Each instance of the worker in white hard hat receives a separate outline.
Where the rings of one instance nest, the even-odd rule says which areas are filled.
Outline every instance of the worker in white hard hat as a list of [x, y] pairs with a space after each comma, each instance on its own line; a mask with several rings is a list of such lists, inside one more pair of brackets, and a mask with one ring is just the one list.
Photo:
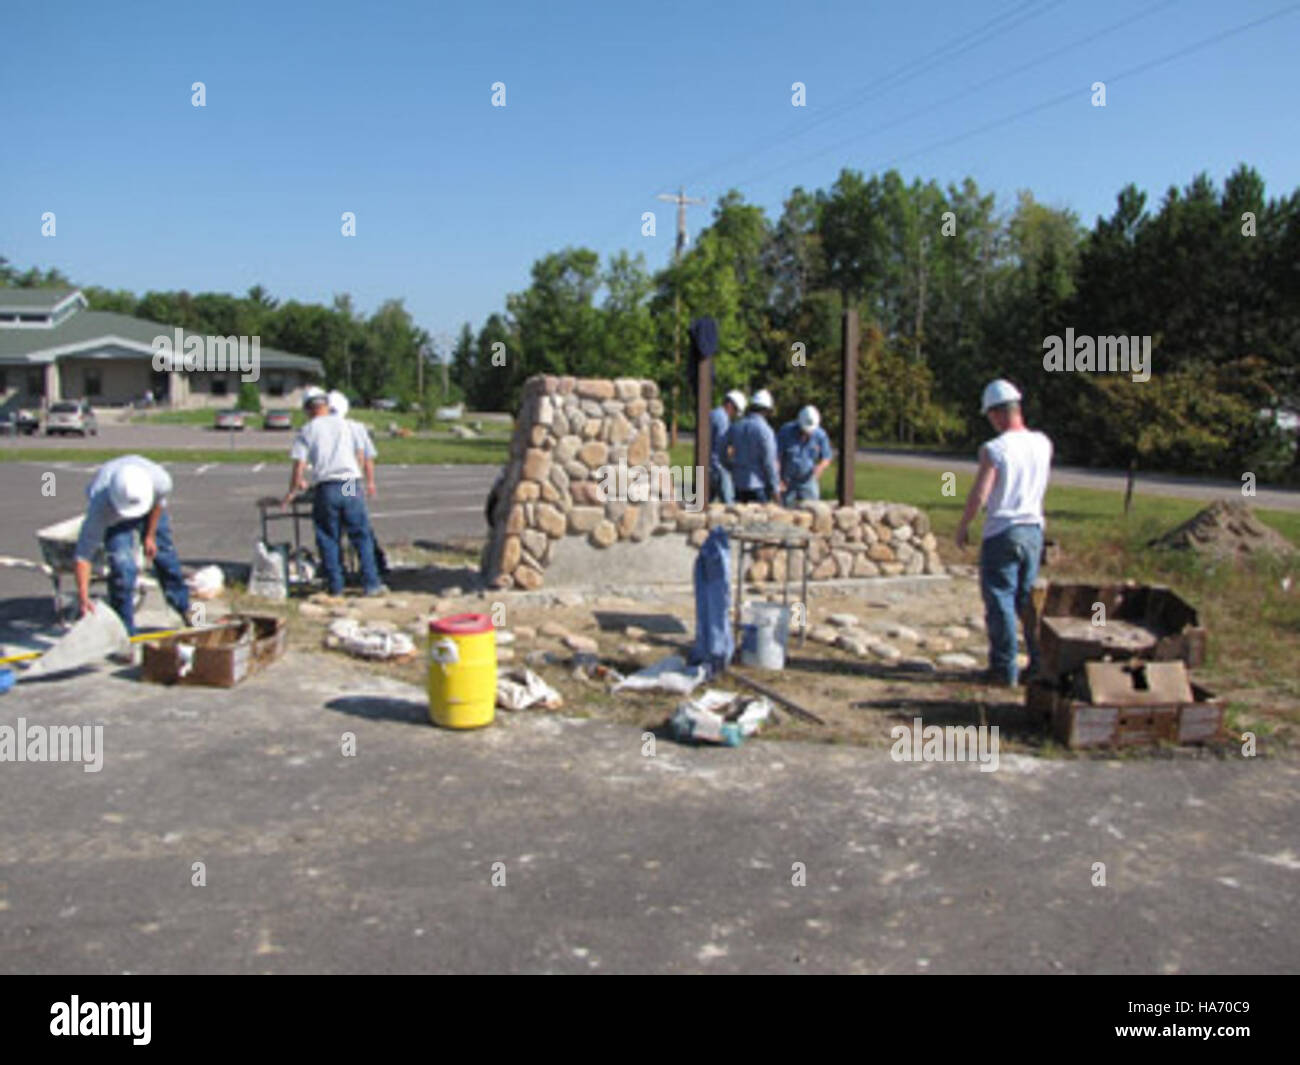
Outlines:
[[341, 553], [344, 531], [357, 553], [365, 595], [372, 597], [388, 594], [388, 589], [381, 583], [376, 561], [369, 517], [361, 487], [363, 457], [353, 433], [343, 419], [331, 414], [327, 395], [321, 391], [304, 395], [304, 407], [309, 421], [299, 432], [290, 450], [292, 465], [288, 492], [282, 501], [285, 507], [308, 488], [307, 469], [311, 468], [313, 525], [328, 593], [336, 597], [344, 591], [344, 576]]
[[738, 390], [730, 390], [724, 397], [722, 404], [710, 412], [710, 440], [709, 501], [719, 501], [729, 504], [735, 502], [734, 484], [731, 473], [723, 461], [729, 446], [727, 435], [734, 420], [744, 413], [746, 405], [744, 394]]
[[724, 465], [732, 472], [737, 502], [766, 502], [776, 498], [780, 480], [775, 434], [768, 421], [773, 407], [772, 395], [764, 388], [753, 394], [742, 417], [730, 428], [726, 440], [727, 453], [723, 458]]
[[189, 595], [172, 537], [167, 501], [174, 485], [170, 474], [158, 464], [134, 453], [113, 459], [99, 468], [87, 489], [88, 505], [75, 549], [74, 573], [81, 615], [94, 610], [89, 591], [93, 561], [101, 546], [105, 551], [109, 567], [108, 600], [130, 634], [134, 634], [134, 592], [138, 572], [135, 537], [140, 535], [145, 560], [151, 563], [167, 602], [189, 623], [191, 606]]
[[784, 424], [777, 434], [778, 457], [782, 480], [780, 488], [782, 505], [792, 507], [805, 500], [816, 500], [820, 498], [819, 479], [835, 457], [829, 437], [821, 426], [820, 414], [816, 406], [808, 405], [800, 410], [796, 419]]
[[351, 403], [341, 391], [332, 390], [326, 394], [330, 412], [343, 420], [353, 434], [357, 450], [360, 454], [366, 485], [367, 495], [373, 498], [376, 494], [375, 467], [374, 461], [377, 456], [377, 452], [368, 429], [362, 422], [348, 418]]
[[[957, 547], [965, 547], [969, 526], [983, 506], [986, 510], [980, 554], [980, 578], [990, 649], [986, 682], [1013, 687], [1019, 679], [1017, 617], [1027, 614], [1043, 548], [1043, 500], [1049, 478], [1053, 447], [1046, 434], [1026, 427], [1021, 408], [1022, 394], [1012, 383], [997, 378], [984, 389], [980, 408], [999, 435], [980, 446], [978, 470], [956, 532]], [[1025, 628], [1029, 661], [1027, 679], [1037, 673], [1039, 653], [1034, 623], [1027, 618]]]

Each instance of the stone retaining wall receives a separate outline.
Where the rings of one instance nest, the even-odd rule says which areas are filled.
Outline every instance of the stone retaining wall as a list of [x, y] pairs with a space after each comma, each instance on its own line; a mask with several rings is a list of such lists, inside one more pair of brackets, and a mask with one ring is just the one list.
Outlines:
[[[913, 507], [883, 502], [859, 502], [847, 508], [824, 502], [805, 503], [792, 512], [774, 504], [713, 504], [693, 511], [673, 495], [662, 403], [655, 382], [631, 379], [582, 379], [539, 375], [527, 380], [508, 462], [497, 484], [491, 514], [492, 530], [481, 561], [484, 578], [496, 588], [540, 588], [557, 540], [581, 537], [593, 550], [593, 569], [599, 569], [602, 550], [622, 541], [637, 543], [652, 537], [676, 536], [697, 548], [712, 527], [787, 521], [816, 533], [809, 549], [810, 580], [944, 572], [927, 516]], [[761, 548], [745, 577], [751, 581], [780, 580], [785, 576], [786, 556], [774, 548]], [[624, 463], [632, 475], [627, 499], [606, 499], [610, 470]], [[691, 574], [638, 572], [628, 574], [628, 581], [688, 582]], [[798, 552], [791, 577], [801, 577]], [[684, 484], [694, 491], [693, 474]]]

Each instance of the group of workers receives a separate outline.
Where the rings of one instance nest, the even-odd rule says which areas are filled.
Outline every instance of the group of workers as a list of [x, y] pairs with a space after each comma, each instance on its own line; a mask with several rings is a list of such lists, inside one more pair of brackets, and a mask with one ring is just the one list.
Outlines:
[[769, 391], [761, 388], [747, 401], [740, 390], [728, 391], [721, 405], [710, 413], [710, 500], [725, 502], [778, 502], [789, 508], [801, 501], [820, 499], [819, 478], [835, 457], [829, 438], [820, 425], [820, 413], [814, 405], [803, 406], [797, 417], [774, 432], [770, 423], [774, 403]]
[[[87, 488], [88, 503], [75, 550], [74, 573], [81, 615], [94, 610], [89, 590], [94, 558], [101, 547], [105, 550], [109, 571], [107, 587], [109, 605], [119, 615], [129, 633], [135, 634], [134, 591], [138, 572], [136, 546], [138, 536], [145, 561], [151, 564], [167, 603], [190, 624], [193, 620], [192, 604], [173, 539], [167, 503], [173, 489], [172, 477], [162, 466], [142, 456], [129, 453], [102, 465]], [[342, 538], [345, 533], [357, 554], [364, 596], [389, 594], [380, 577], [380, 559], [365, 500], [376, 495], [375, 467], [376, 449], [365, 425], [348, 417], [349, 405], [345, 395], [312, 387], [305, 390], [303, 404], [307, 420], [289, 449], [292, 464], [288, 491], [281, 503], [287, 507], [303, 492], [312, 490], [312, 519], [327, 592], [336, 596], [343, 593]]]
[[[1025, 426], [1020, 391], [1001, 378], [985, 387], [980, 408], [998, 435], [980, 447], [978, 469], [956, 532], [957, 547], [965, 547], [969, 526], [983, 506], [986, 510], [979, 566], [990, 648], [986, 682], [1009, 686], [1018, 683], [1016, 618], [1027, 609], [1043, 546], [1043, 506], [1053, 449], [1048, 436]], [[314, 488], [312, 516], [327, 592], [338, 596], [345, 588], [340, 543], [345, 532], [358, 554], [364, 595], [374, 596], [388, 593], [380, 579], [376, 547], [364, 498], [375, 496], [374, 446], [364, 425], [348, 418], [348, 401], [341, 393], [309, 388], [303, 401], [308, 420], [291, 446], [292, 469], [285, 507], [309, 487], [308, 468]], [[134, 537], [141, 537], [144, 556], [152, 564], [168, 603], [189, 621], [191, 604], [173, 539], [166, 504], [174, 483], [165, 469], [140, 455], [126, 455], [102, 465], [86, 490], [89, 502], [76, 549], [75, 575], [82, 614], [92, 609], [88, 591], [92, 561], [101, 545], [109, 562], [108, 601], [133, 634], [133, 594], [137, 572]], [[835, 456], [816, 407], [807, 406], [775, 433], [769, 423], [774, 402], [765, 388], [747, 400], [740, 391], [731, 391], [711, 416], [710, 498], [728, 502], [781, 502], [787, 507], [819, 498], [818, 480]], [[1032, 624], [1026, 623], [1030, 676], [1038, 669], [1038, 652]]]

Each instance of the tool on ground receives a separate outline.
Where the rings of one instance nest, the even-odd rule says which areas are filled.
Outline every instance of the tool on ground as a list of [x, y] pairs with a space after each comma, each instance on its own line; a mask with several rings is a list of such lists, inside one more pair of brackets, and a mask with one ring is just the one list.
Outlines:
[[742, 675], [731, 669], [726, 669], [723, 674], [756, 691], [770, 699], [784, 706], [798, 716], [821, 725], [826, 725], [825, 721], [813, 713], [788, 698], [760, 683]]
[[[213, 626], [197, 627], [148, 632], [126, 637], [126, 646], [110, 648], [103, 656], [91, 655], [84, 657], [84, 661], [75, 664], [79, 665], [91, 661], [95, 657], [103, 657], [137, 643], [191, 634], [205, 631]], [[57, 648], [61, 648], [73, 638], [79, 626], [75, 625], [52, 646], [43, 650], [23, 652], [0, 658], [0, 665], [36, 660], [43, 660]], [[99, 604], [92, 617], [104, 612], [117, 616], [106, 604]], [[46, 666], [41, 671], [46, 673], [55, 671]], [[76, 666], [58, 666], [59, 671]], [[79, 635], [73, 643], [83, 642]]]

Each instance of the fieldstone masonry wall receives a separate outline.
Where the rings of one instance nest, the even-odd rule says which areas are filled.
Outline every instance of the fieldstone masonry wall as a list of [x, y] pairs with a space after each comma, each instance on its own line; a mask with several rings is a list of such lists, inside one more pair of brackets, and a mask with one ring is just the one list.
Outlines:
[[[546, 375], [527, 380], [508, 463], [498, 484], [491, 531], [482, 559], [483, 576], [496, 588], [540, 588], [557, 540], [582, 537], [596, 551], [620, 541], [641, 542], [652, 536], [679, 536], [698, 548], [712, 527], [786, 521], [816, 533], [809, 549], [810, 580], [943, 573], [943, 567], [927, 515], [913, 507], [883, 502], [860, 502], [844, 508], [825, 502], [807, 502], [791, 512], [775, 504], [712, 504], [693, 512], [674, 499], [662, 405], [655, 382], [631, 379], [579, 379]], [[640, 492], [634, 480], [627, 499], [606, 499], [602, 490], [607, 468], [620, 465], [645, 469]], [[762, 548], [744, 576], [751, 581], [780, 580], [786, 576], [786, 555], [775, 548]], [[627, 576], [632, 582], [688, 582], [690, 573], [633, 573]], [[795, 552], [793, 578], [800, 577], [801, 559]], [[706, 499], [707, 483], [697, 488]]]

